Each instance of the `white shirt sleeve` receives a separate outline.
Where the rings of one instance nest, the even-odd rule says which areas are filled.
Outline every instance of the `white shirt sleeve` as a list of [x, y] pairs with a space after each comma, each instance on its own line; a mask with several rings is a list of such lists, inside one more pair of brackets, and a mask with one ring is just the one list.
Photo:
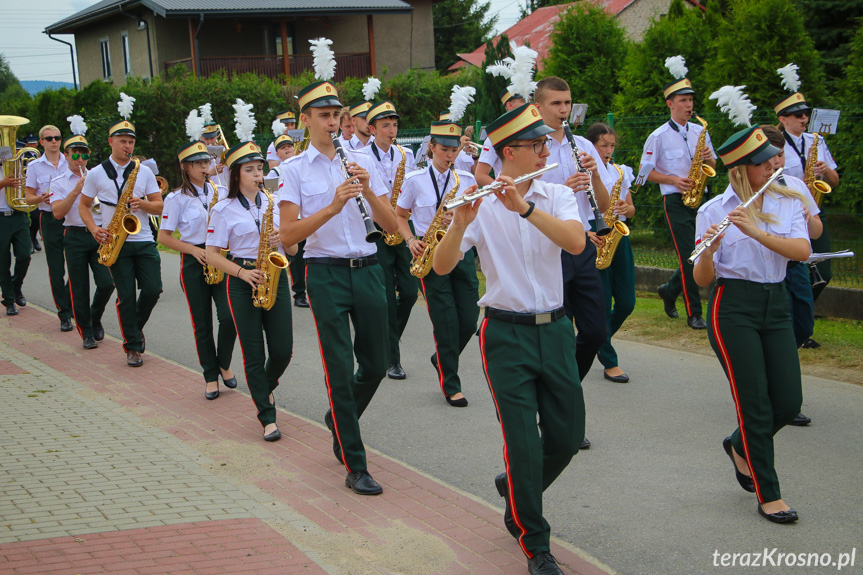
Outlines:
[[182, 192], [178, 192], [175, 194], [169, 194], [164, 200], [160, 228], [172, 232], [176, 231], [178, 226], [180, 211], [180, 203], [177, 194]]
[[221, 248], [227, 248], [229, 243], [229, 227], [224, 220], [223, 211], [214, 209], [210, 215], [210, 221], [208, 226], [206, 246], [215, 246]]

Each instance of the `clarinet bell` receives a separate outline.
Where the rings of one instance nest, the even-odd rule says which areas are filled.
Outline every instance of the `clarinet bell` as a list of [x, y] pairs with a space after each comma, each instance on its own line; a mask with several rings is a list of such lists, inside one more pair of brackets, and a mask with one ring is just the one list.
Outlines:
[[601, 218], [596, 219], [596, 228], [595, 234], [598, 236], [603, 237], [607, 235], [611, 232], [612, 228], [608, 226], [603, 217], [599, 217]]
[[817, 267], [817, 264], [813, 263], [809, 265], [810, 277], [813, 289], [821, 287], [827, 284]]

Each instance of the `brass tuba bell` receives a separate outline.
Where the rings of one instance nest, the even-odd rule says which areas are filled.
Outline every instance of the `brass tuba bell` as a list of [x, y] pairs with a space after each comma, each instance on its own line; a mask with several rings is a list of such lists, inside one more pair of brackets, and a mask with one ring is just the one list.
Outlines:
[[[19, 186], [6, 186], [6, 200], [11, 209], [23, 212], [32, 212], [38, 206], [27, 204], [25, 200], [25, 188], [26, 170], [29, 162], [40, 157], [41, 153], [36, 148], [26, 147], [16, 150], [16, 134], [19, 126], [29, 123], [29, 119], [23, 117], [5, 115], [0, 117], [0, 148], [8, 147], [11, 151], [11, 158], [2, 162], [4, 176], [22, 180]], [[26, 153], [31, 155], [28, 157], [24, 157]]]

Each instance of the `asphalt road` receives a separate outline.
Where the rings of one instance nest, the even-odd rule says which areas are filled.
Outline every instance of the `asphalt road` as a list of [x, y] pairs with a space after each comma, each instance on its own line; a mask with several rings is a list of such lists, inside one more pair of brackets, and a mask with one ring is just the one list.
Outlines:
[[[814, 419], [810, 428], [785, 428], [776, 437], [776, 462], [785, 500], [799, 511], [802, 520], [789, 526], [771, 524], [757, 515], [755, 497], [739, 489], [720, 441], [737, 425], [728, 385], [716, 358], [621, 340], [617, 346], [623, 365], [633, 380], [628, 386], [606, 382], [597, 363], [584, 384], [587, 409], [587, 434], [594, 447], [579, 454], [544, 497], [545, 513], [554, 533], [622, 574], [679, 575], [758, 572], [758, 567], [721, 567], [722, 553], [760, 553], [774, 549], [767, 572], [802, 574], [837, 572], [837, 566], [769, 567], [779, 554], [832, 553], [829, 563], [856, 549], [856, 566], [843, 568], [842, 573], [863, 573], [863, 431], [860, 424], [863, 387], [815, 377], [804, 377], [804, 412]], [[430, 321], [420, 298], [402, 341], [402, 363], [409, 376], [402, 382], [385, 379], [361, 423], [366, 444], [502, 508], [492, 478], [502, 470], [500, 431], [482, 373], [477, 343], [470, 343], [462, 357], [462, 381], [470, 406], [461, 410], [446, 405], [429, 359], [433, 349]], [[294, 357], [276, 393], [277, 404], [289, 411], [321, 422], [327, 403], [314, 323], [310, 311], [293, 308]], [[162, 253], [164, 291], [147, 327], [148, 351], [198, 369], [187, 305], [178, 282], [179, 256]], [[30, 301], [53, 310], [43, 253], [35, 253], [23, 291]], [[110, 307], [103, 321], [107, 332], [119, 337], [116, 315]], [[239, 344], [235, 350], [234, 366], [246, 394]], [[228, 393], [217, 401], [231, 400]]]

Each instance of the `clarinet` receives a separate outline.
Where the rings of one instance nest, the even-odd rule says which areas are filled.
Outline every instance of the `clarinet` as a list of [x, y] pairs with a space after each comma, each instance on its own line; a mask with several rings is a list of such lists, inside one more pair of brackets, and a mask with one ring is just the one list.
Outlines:
[[[594, 214], [596, 229], [596, 235], [602, 237], [607, 235], [611, 232], [611, 228], [605, 223], [604, 216], [597, 206], [593, 187], [591, 182], [586, 191], [590, 206]], [[583, 168], [579, 158], [580, 153], [571, 130], [567, 122], [563, 120], [562, 127], [567, 139], [571, 147], [573, 158], [580, 173], [590, 173]]]
[[[361, 193], [355, 198], [361, 214], [366, 230], [366, 235], [365, 240], [369, 243], [374, 243], [383, 237], [383, 233], [375, 227], [374, 223], [367, 209]], [[335, 131], [331, 135], [335, 149], [341, 161], [342, 169], [346, 179], [350, 179], [352, 176], [347, 167], [348, 160]], [[359, 179], [355, 178], [351, 183], [359, 183]]]

